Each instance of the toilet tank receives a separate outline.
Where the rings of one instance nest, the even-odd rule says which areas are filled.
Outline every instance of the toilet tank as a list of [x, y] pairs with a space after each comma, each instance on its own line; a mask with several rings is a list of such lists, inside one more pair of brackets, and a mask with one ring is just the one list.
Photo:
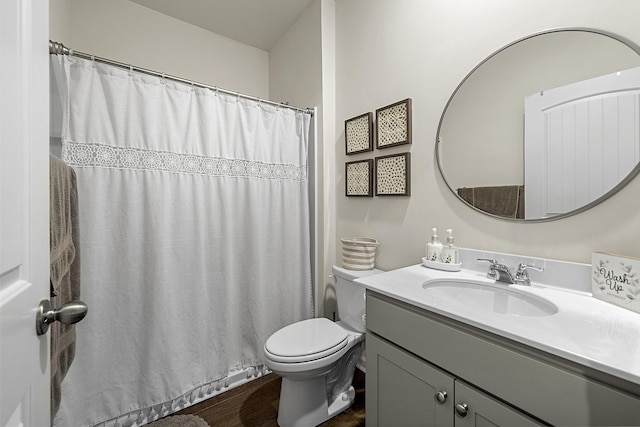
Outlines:
[[335, 266], [333, 266], [333, 273], [335, 280], [336, 296], [339, 316], [341, 321], [357, 331], [361, 332], [365, 332], [366, 327], [364, 323], [365, 305], [365, 293], [366, 289], [362, 286], [354, 282], [354, 280], [360, 278], [384, 272], [377, 269], [357, 271], [358, 270], [350, 270]]

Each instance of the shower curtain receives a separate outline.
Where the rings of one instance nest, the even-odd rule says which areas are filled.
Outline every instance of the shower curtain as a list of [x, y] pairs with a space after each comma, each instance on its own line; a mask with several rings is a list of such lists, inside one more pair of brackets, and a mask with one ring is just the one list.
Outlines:
[[77, 328], [76, 359], [62, 385], [62, 403], [54, 422], [55, 426], [140, 425], [218, 393], [233, 370], [248, 368], [255, 376], [264, 372], [262, 348], [269, 335], [281, 327], [313, 315], [311, 275], [307, 159], [311, 115], [75, 57], [51, 55], [52, 68], [62, 105], [62, 159], [75, 169], [78, 181], [82, 263], [82, 299], [90, 306], [87, 317]]

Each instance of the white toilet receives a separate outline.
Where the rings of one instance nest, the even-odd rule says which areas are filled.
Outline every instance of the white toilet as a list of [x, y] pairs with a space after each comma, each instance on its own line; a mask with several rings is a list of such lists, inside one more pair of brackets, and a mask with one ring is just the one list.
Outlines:
[[300, 321], [282, 328], [270, 336], [263, 347], [267, 367], [282, 378], [278, 418], [278, 424], [282, 427], [302, 427], [315, 426], [329, 419], [350, 407], [355, 399], [355, 391], [351, 384], [356, 365], [364, 363], [365, 303], [365, 289], [352, 281], [355, 279], [383, 272], [377, 269], [362, 271], [348, 270], [334, 266], [333, 271], [335, 281], [337, 304], [341, 320], [335, 323], [325, 318], [317, 318]]

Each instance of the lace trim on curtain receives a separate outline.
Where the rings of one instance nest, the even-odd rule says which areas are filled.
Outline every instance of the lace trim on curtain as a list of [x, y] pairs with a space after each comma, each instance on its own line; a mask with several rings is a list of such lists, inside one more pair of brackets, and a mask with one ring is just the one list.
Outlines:
[[[141, 426], [179, 411], [183, 409], [220, 394], [229, 389], [265, 375], [271, 372], [265, 365], [257, 365], [245, 368], [241, 371], [231, 375], [202, 385], [195, 388], [172, 400], [132, 411], [99, 423], [94, 427], [134, 427]], [[243, 378], [234, 378], [232, 381], [231, 377], [237, 377], [239, 373]]]
[[82, 167], [93, 167], [192, 174], [214, 176], [225, 176], [243, 178], [253, 178], [296, 181], [301, 182], [307, 182], [307, 167], [288, 164], [280, 164], [187, 154], [183, 154], [135, 148], [126, 148], [100, 144], [73, 143], [64, 141], [62, 151], [62, 159], [71, 166]]

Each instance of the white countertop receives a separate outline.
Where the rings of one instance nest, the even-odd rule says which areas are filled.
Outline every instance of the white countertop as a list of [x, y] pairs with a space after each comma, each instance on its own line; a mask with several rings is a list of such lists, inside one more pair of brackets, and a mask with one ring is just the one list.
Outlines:
[[475, 311], [461, 305], [439, 304], [426, 296], [422, 284], [430, 280], [444, 278], [455, 278], [494, 283], [481, 272], [463, 269], [458, 272], [438, 271], [419, 264], [355, 280], [371, 290], [423, 309], [437, 313], [583, 365], [640, 385], [640, 314], [591, 297], [591, 293], [536, 284], [535, 281], [532, 286], [506, 285], [520, 292], [535, 294], [548, 300], [557, 306], [559, 312], [546, 316], [521, 316]]

